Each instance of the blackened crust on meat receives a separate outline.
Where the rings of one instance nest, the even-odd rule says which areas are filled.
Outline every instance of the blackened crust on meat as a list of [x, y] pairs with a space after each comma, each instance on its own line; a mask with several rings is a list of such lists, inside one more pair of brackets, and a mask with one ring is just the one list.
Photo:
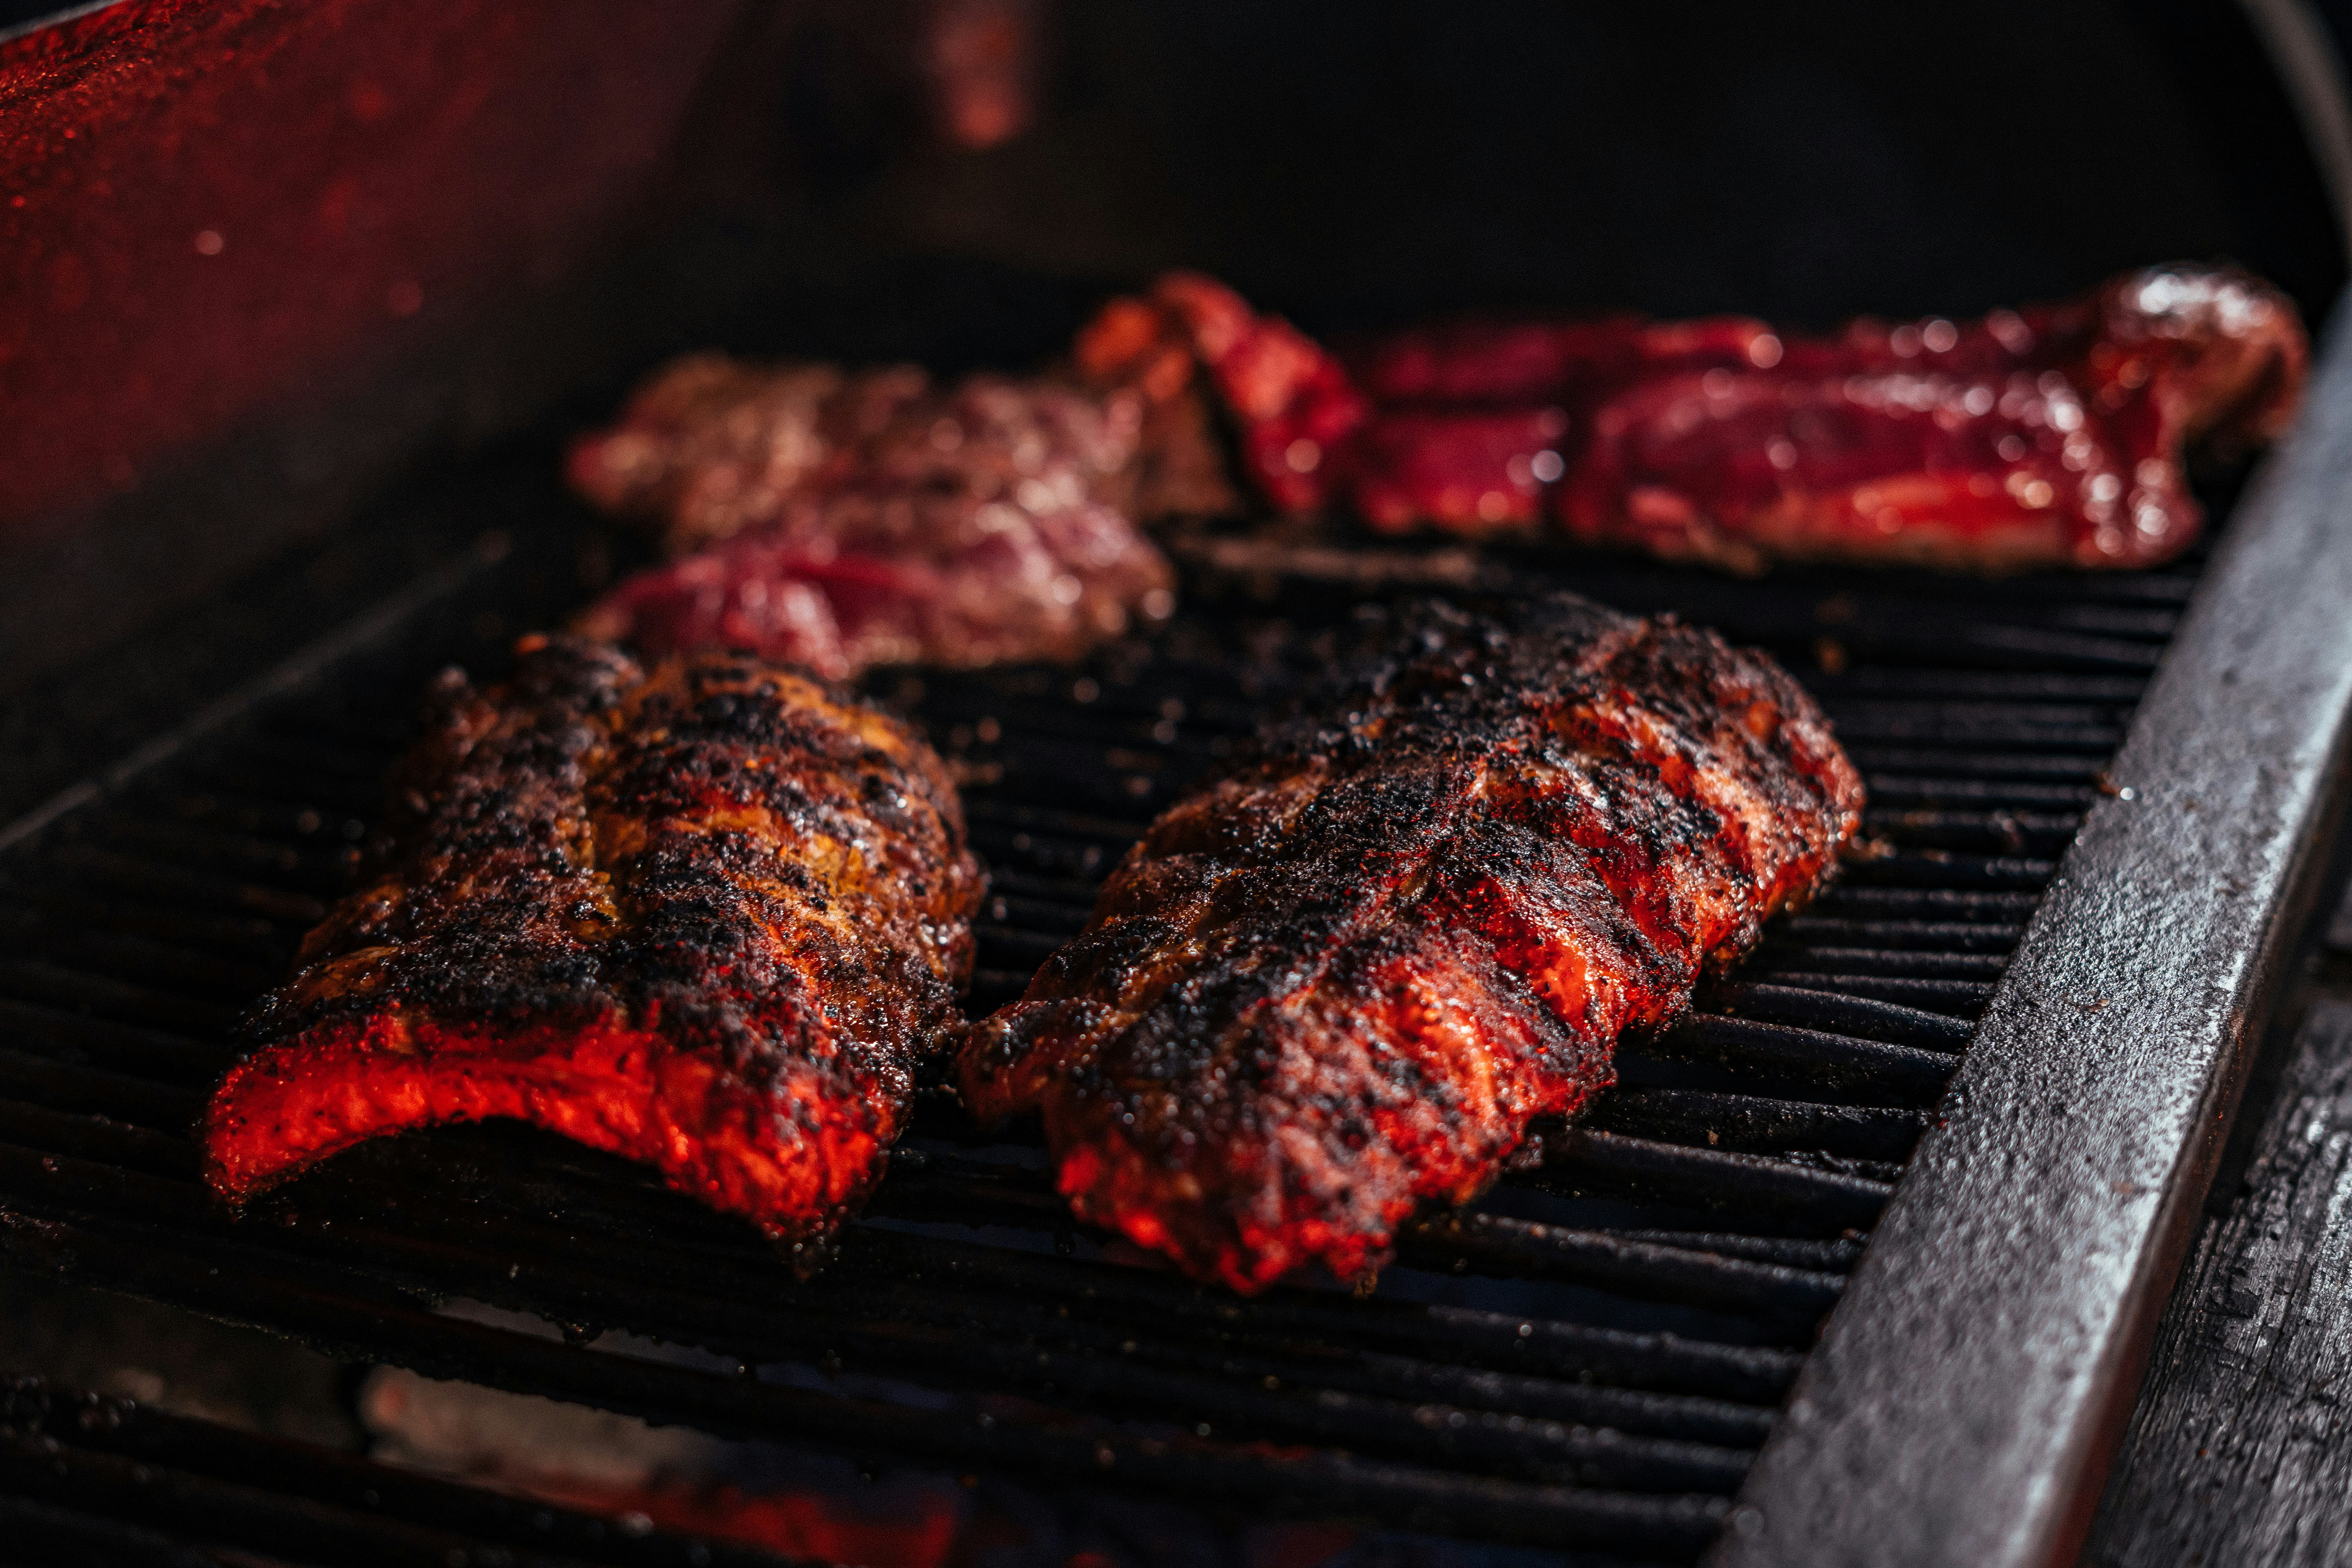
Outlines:
[[966, 1099], [982, 1118], [1041, 1110], [1062, 1189], [1083, 1216], [1168, 1253], [1193, 1275], [1255, 1290], [1308, 1261], [1361, 1279], [1386, 1258], [1395, 1225], [1423, 1200], [1466, 1201], [1488, 1183], [1537, 1116], [1570, 1112], [1611, 1081], [1613, 1042], [1625, 1027], [1661, 1027], [1685, 1008], [1701, 968], [1743, 953], [1769, 913], [1811, 897], [1859, 821], [1862, 786], [1812, 702], [1769, 659], [1667, 618], [1641, 621], [1560, 595], [1487, 616], [1430, 603], [1390, 624], [1296, 714], [1267, 727], [1249, 760], [1162, 816], [1107, 884], [1088, 929], [1046, 963], [1023, 999], [976, 1027], [960, 1060]]
[[818, 1238], [863, 1195], [901, 1127], [917, 1065], [946, 1036], [969, 974], [979, 881], [950, 779], [931, 750], [895, 721], [803, 675], [724, 655], [671, 661], [648, 670], [608, 647], [572, 639], [527, 640], [512, 680], [486, 693], [452, 676], [436, 689], [428, 732], [394, 776], [395, 844], [381, 877], [341, 903], [305, 942], [295, 977], [258, 1005], [246, 1026], [252, 1054], [216, 1091], [206, 1123], [209, 1179], [234, 1201], [365, 1136], [438, 1121], [512, 1116], [657, 1165], [678, 1186], [788, 1239]]

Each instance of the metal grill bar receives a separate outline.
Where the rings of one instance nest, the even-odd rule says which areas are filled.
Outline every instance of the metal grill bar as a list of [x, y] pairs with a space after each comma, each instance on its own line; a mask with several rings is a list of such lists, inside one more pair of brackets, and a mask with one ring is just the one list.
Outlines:
[[26, 1377], [0, 1391], [0, 1524], [9, 1553], [26, 1560], [212, 1565], [228, 1561], [266, 1568], [290, 1556], [307, 1563], [406, 1564], [446, 1568], [453, 1563], [553, 1568], [591, 1562], [640, 1568], [777, 1568], [779, 1557], [721, 1542], [615, 1527], [603, 1519], [424, 1477], [310, 1445], [260, 1437], [213, 1422], [165, 1415], [126, 1401], [64, 1390]]

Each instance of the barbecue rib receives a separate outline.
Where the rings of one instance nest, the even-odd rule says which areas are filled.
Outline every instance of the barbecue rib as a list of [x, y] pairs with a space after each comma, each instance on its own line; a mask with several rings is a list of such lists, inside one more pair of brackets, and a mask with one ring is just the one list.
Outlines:
[[824, 365], [754, 369], [706, 354], [677, 363], [638, 394], [618, 426], [575, 446], [570, 467], [574, 486], [604, 509], [656, 522], [677, 560], [628, 579], [582, 617], [577, 630], [659, 654], [726, 646], [845, 679], [875, 662], [921, 662], [960, 668], [1027, 658], [1070, 659], [1141, 618], [1161, 618], [1172, 609], [1172, 572], [1120, 510], [1130, 489], [1140, 400], [1125, 393], [1097, 398], [1069, 386], [978, 375], [943, 391], [912, 367], [848, 374]]
[[1358, 1279], [1385, 1259], [1395, 1226], [1422, 1200], [1464, 1202], [1484, 1188], [1537, 1116], [1572, 1111], [1612, 1079], [1612, 1045], [1623, 1028], [1662, 1026], [1685, 1006], [1702, 965], [1742, 953], [1769, 913], [1809, 898], [1859, 822], [1862, 785], [1811, 702], [1770, 660], [1669, 620], [1637, 621], [1560, 595], [1490, 619], [1434, 604], [1412, 614], [1298, 716], [1267, 730], [1252, 759], [1160, 816], [1106, 885], [1087, 930], [1048, 961], [1022, 999], [975, 1027], [959, 1059], [965, 1099], [982, 1120], [1041, 1109], [1062, 1192], [1083, 1217], [1171, 1255], [1191, 1274], [1253, 1291], [1310, 1260]]
[[955, 793], [937, 755], [898, 722], [799, 675], [717, 655], [645, 668], [612, 649], [572, 639], [529, 638], [509, 683], [482, 692], [453, 672], [437, 687], [432, 727], [394, 777], [397, 853], [383, 878], [343, 900], [304, 942], [298, 973], [247, 1019], [249, 1055], [215, 1090], [205, 1124], [209, 1182], [234, 1203], [365, 1137], [445, 1121], [513, 1117], [657, 1167], [674, 1186], [796, 1244], [819, 1242], [877, 1179], [906, 1114], [914, 1068], [945, 1037], [972, 958], [969, 923], [981, 890]]
[[1996, 572], [2042, 566], [2137, 567], [2169, 559], [2194, 540], [2203, 519], [2183, 477], [2184, 451], [2200, 443], [2228, 451], [2273, 439], [2291, 419], [2307, 368], [2307, 345], [2293, 305], [2264, 283], [2231, 270], [2176, 265], [2126, 275], [2077, 300], [1958, 323], [1934, 319], [1901, 326], [1861, 319], [1830, 338], [1807, 338], [1737, 318], [1660, 324], [1628, 316], [1579, 321], [1470, 325], [1403, 333], [1370, 346], [1353, 381], [1286, 324], [1256, 317], [1229, 290], [1181, 274], [1162, 280], [1150, 298], [1171, 333], [1215, 374], [1249, 479], [1277, 509], [1304, 512], [1341, 499], [1376, 530], [1527, 531], [1549, 513], [1570, 537], [1750, 571], [1777, 557], [1909, 562]]

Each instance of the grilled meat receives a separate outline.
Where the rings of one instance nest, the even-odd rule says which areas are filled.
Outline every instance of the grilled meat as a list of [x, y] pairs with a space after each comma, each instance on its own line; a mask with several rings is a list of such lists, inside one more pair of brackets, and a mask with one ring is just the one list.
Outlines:
[[[1184, 408], [1203, 383], [1231, 421], [1239, 468], [1245, 480], [1278, 510], [1298, 513], [1319, 509], [1345, 484], [1348, 450], [1372, 410], [1337, 360], [1286, 321], [1259, 315], [1234, 291], [1202, 275], [1179, 272], [1163, 276], [1146, 297], [1114, 299], [1080, 334], [1073, 353], [1077, 371], [1097, 385], [1133, 386], [1142, 391], [1148, 406]], [[1227, 505], [1202, 504], [1165, 510], [1213, 515], [1232, 509]], [[1146, 425], [1148, 460], [1162, 461], [1150, 443], [1161, 427]]]
[[1750, 571], [1775, 558], [1828, 558], [2003, 571], [2040, 566], [2139, 567], [2170, 558], [2194, 540], [2203, 519], [2182, 472], [2188, 447], [2242, 448], [2275, 437], [2292, 416], [2307, 368], [2308, 348], [2293, 305], [2264, 283], [2231, 270], [2175, 266], [2127, 274], [2077, 300], [1959, 322], [1857, 321], [1828, 338], [1791, 335], [1741, 318], [1655, 324], [1635, 317], [1465, 326], [1403, 333], [1371, 346], [1349, 383], [1328, 356], [1213, 286], [1181, 277], [1164, 281], [1153, 298], [1216, 298], [1216, 309], [1160, 310], [1195, 323], [1188, 341], [1202, 364], [1248, 368], [1214, 378], [1239, 433], [1244, 473], [1276, 508], [1301, 512], [1342, 500], [1377, 530], [1526, 531], [1549, 516], [1570, 537]]
[[793, 501], [779, 522], [627, 579], [581, 616], [574, 629], [585, 636], [630, 643], [649, 654], [730, 647], [845, 679], [880, 663], [923, 663], [955, 668], [1033, 659], [1070, 660], [1138, 623], [1162, 619], [1173, 611], [1172, 570], [1115, 510], [1055, 490], [1031, 504], [952, 493], [855, 490], [807, 494]]
[[295, 976], [257, 1007], [245, 1030], [250, 1051], [213, 1096], [205, 1128], [208, 1180], [234, 1203], [363, 1138], [439, 1122], [513, 1117], [656, 1167], [674, 1186], [796, 1244], [820, 1241], [877, 1179], [904, 1121], [916, 1066], [945, 1037], [972, 958], [969, 922], [981, 889], [954, 790], [938, 756], [900, 724], [801, 675], [721, 655], [647, 668], [610, 648], [572, 639], [530, 638], [509, 683], [482, 692], [453, 672], [436, 689], [431, 727], [394, 780], [397, 847], [383, 876], [342, 901], [304, 943]]
[[1087, 929], [1046, 963], [1022, 999], [975, 1027], [959, 1059], [966, 1101], [983, 1120], [1040, 1110], [1063, 1192], [1081, 1216], [1168, 1254], [1192, 1275], [1251, 1291], [1310, 1261], [1356, 1279], [1379, 1268], [1397, 1224], [1423, 1201], [1464, 1202], [1484, 1188], [1538, 1116], [1571, 1112], [1612, 1079], [1612, 1045], [1622, 1029], [1661, 1027], [1685, 1006], [1702, 967], [1744, 952], [1768, 914], [1808, 899], [1858, 823], [1863, 788], [1813, 703], [1769, 659], [1667, 619], [1635, 620], [1560, 595], [1493, 618], [1430, 605], [1391, 629], [1297, 716], [1268, 729], [1251, 760], [1161, 816], [1108, 880]]
[[[2144, 566], [2172, 557], [2195, 539], [2203, 517], [2183, 478], [2183, 452], [2195, 442], [2238, 449], [2275, 437], [2292, 416], [2307, 368], [2307, 346], [2292, 304], [2241, 272], [2172, 266], [2124, 276], [2077, 300], [1958, 323], [1855, 321], [1828, 339], [1779, 333], [1752, 320], [1571, 324], [1550, 334], [1549, 375], [1538, 377], [1527, 339], [1481, 332], [1412, 336], [1385, 346], [1366, 367], [1367, 382], [1382, 399], [1463, 402], [1526, 395], [1532, 384], [1570, 416], [1555, 515], [1571, 536], [1749, 570], [1774, 557], [1895, 560], [1979, 568]], [[1510, 477], [1490, 468], [1485, 493], [1508, 492]]]
[[1098, 399], [1071, 387], [979, 375], [944, 391], [911, 367], [847, 375], [824, 365], [752, 370], [710, 355], [677, 363], [637, 396], [619, 426], [574, 447], [572, 481], [600, 506], [658, 523], [677, 560], [628, 579], [582, 617], [583, 635], [627, 641], [652, 654], [730, 647], [845, 679], [875, 662], [923, 662], [961, 668], [1024, 658], [1070, 659], [1142, 618], [1162, 618], [1172, 607], [1172, 572], [1119, 508], [1129, 489], [1140, 401], [1126, 394]]
[[634, 395], [616, 426], [576, 442], [568, 463], [572, 485], [600, 508], [657, 526], [672, 555], [780, 520], [793, 499], [812, 489], [926, 488], [1010, 500], [1023, 484], [1034, 481], [1116, 502], [1121, 478], [1133, 455], [1139, 410], [1136, 398], [1096, 398], [1076, 388], [981, 374], [942, 390], [920, 368], [902, 365], [849, 374], [828, 364], [751, 365], [706, 353], [668, 364]]
[[1130, 396], [1142, 406], [1129, 502], [1133, 515], [1147, 520], [1230, 517], [1243, 510], [1243, 500], [1232, 476], [1213, 413], [1213, 393], [1206, 386], [1192, 336], [1179, 318], [1147, 300], [1123, 298], [1111, 301], [1083, 329], [1073, 344], [1071, 369], [1100, 395]]
[[922, 391], [926, 378], [914, 368], [870, 373], [854, 387], [837, 366], [806, 363], [762, 369], [708, 353], [687, 356], [665, 367], [634, 395], [616, 426], [576, 441], [568, 458], [568, 475], [574, 489], [600, 509], [656, 526], [671, 554], [685, 552], [774, 516], [787, 497], [841, 462], [839, 451], [864, 425], [886, 422], [892, 409]]

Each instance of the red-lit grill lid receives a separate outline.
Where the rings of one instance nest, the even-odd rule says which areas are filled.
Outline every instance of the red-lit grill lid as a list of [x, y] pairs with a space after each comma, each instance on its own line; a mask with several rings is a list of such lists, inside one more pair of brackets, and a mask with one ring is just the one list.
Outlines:
[[737, 0], [677, 0], [657, 6], [604, 0], [121, 0], [0, 37], [0, 547], [45, 531], [46, 520], [137, 485], [142, 473], [383, 365], [494, 290], [552, 277], [640, 187], [665, 151]]

